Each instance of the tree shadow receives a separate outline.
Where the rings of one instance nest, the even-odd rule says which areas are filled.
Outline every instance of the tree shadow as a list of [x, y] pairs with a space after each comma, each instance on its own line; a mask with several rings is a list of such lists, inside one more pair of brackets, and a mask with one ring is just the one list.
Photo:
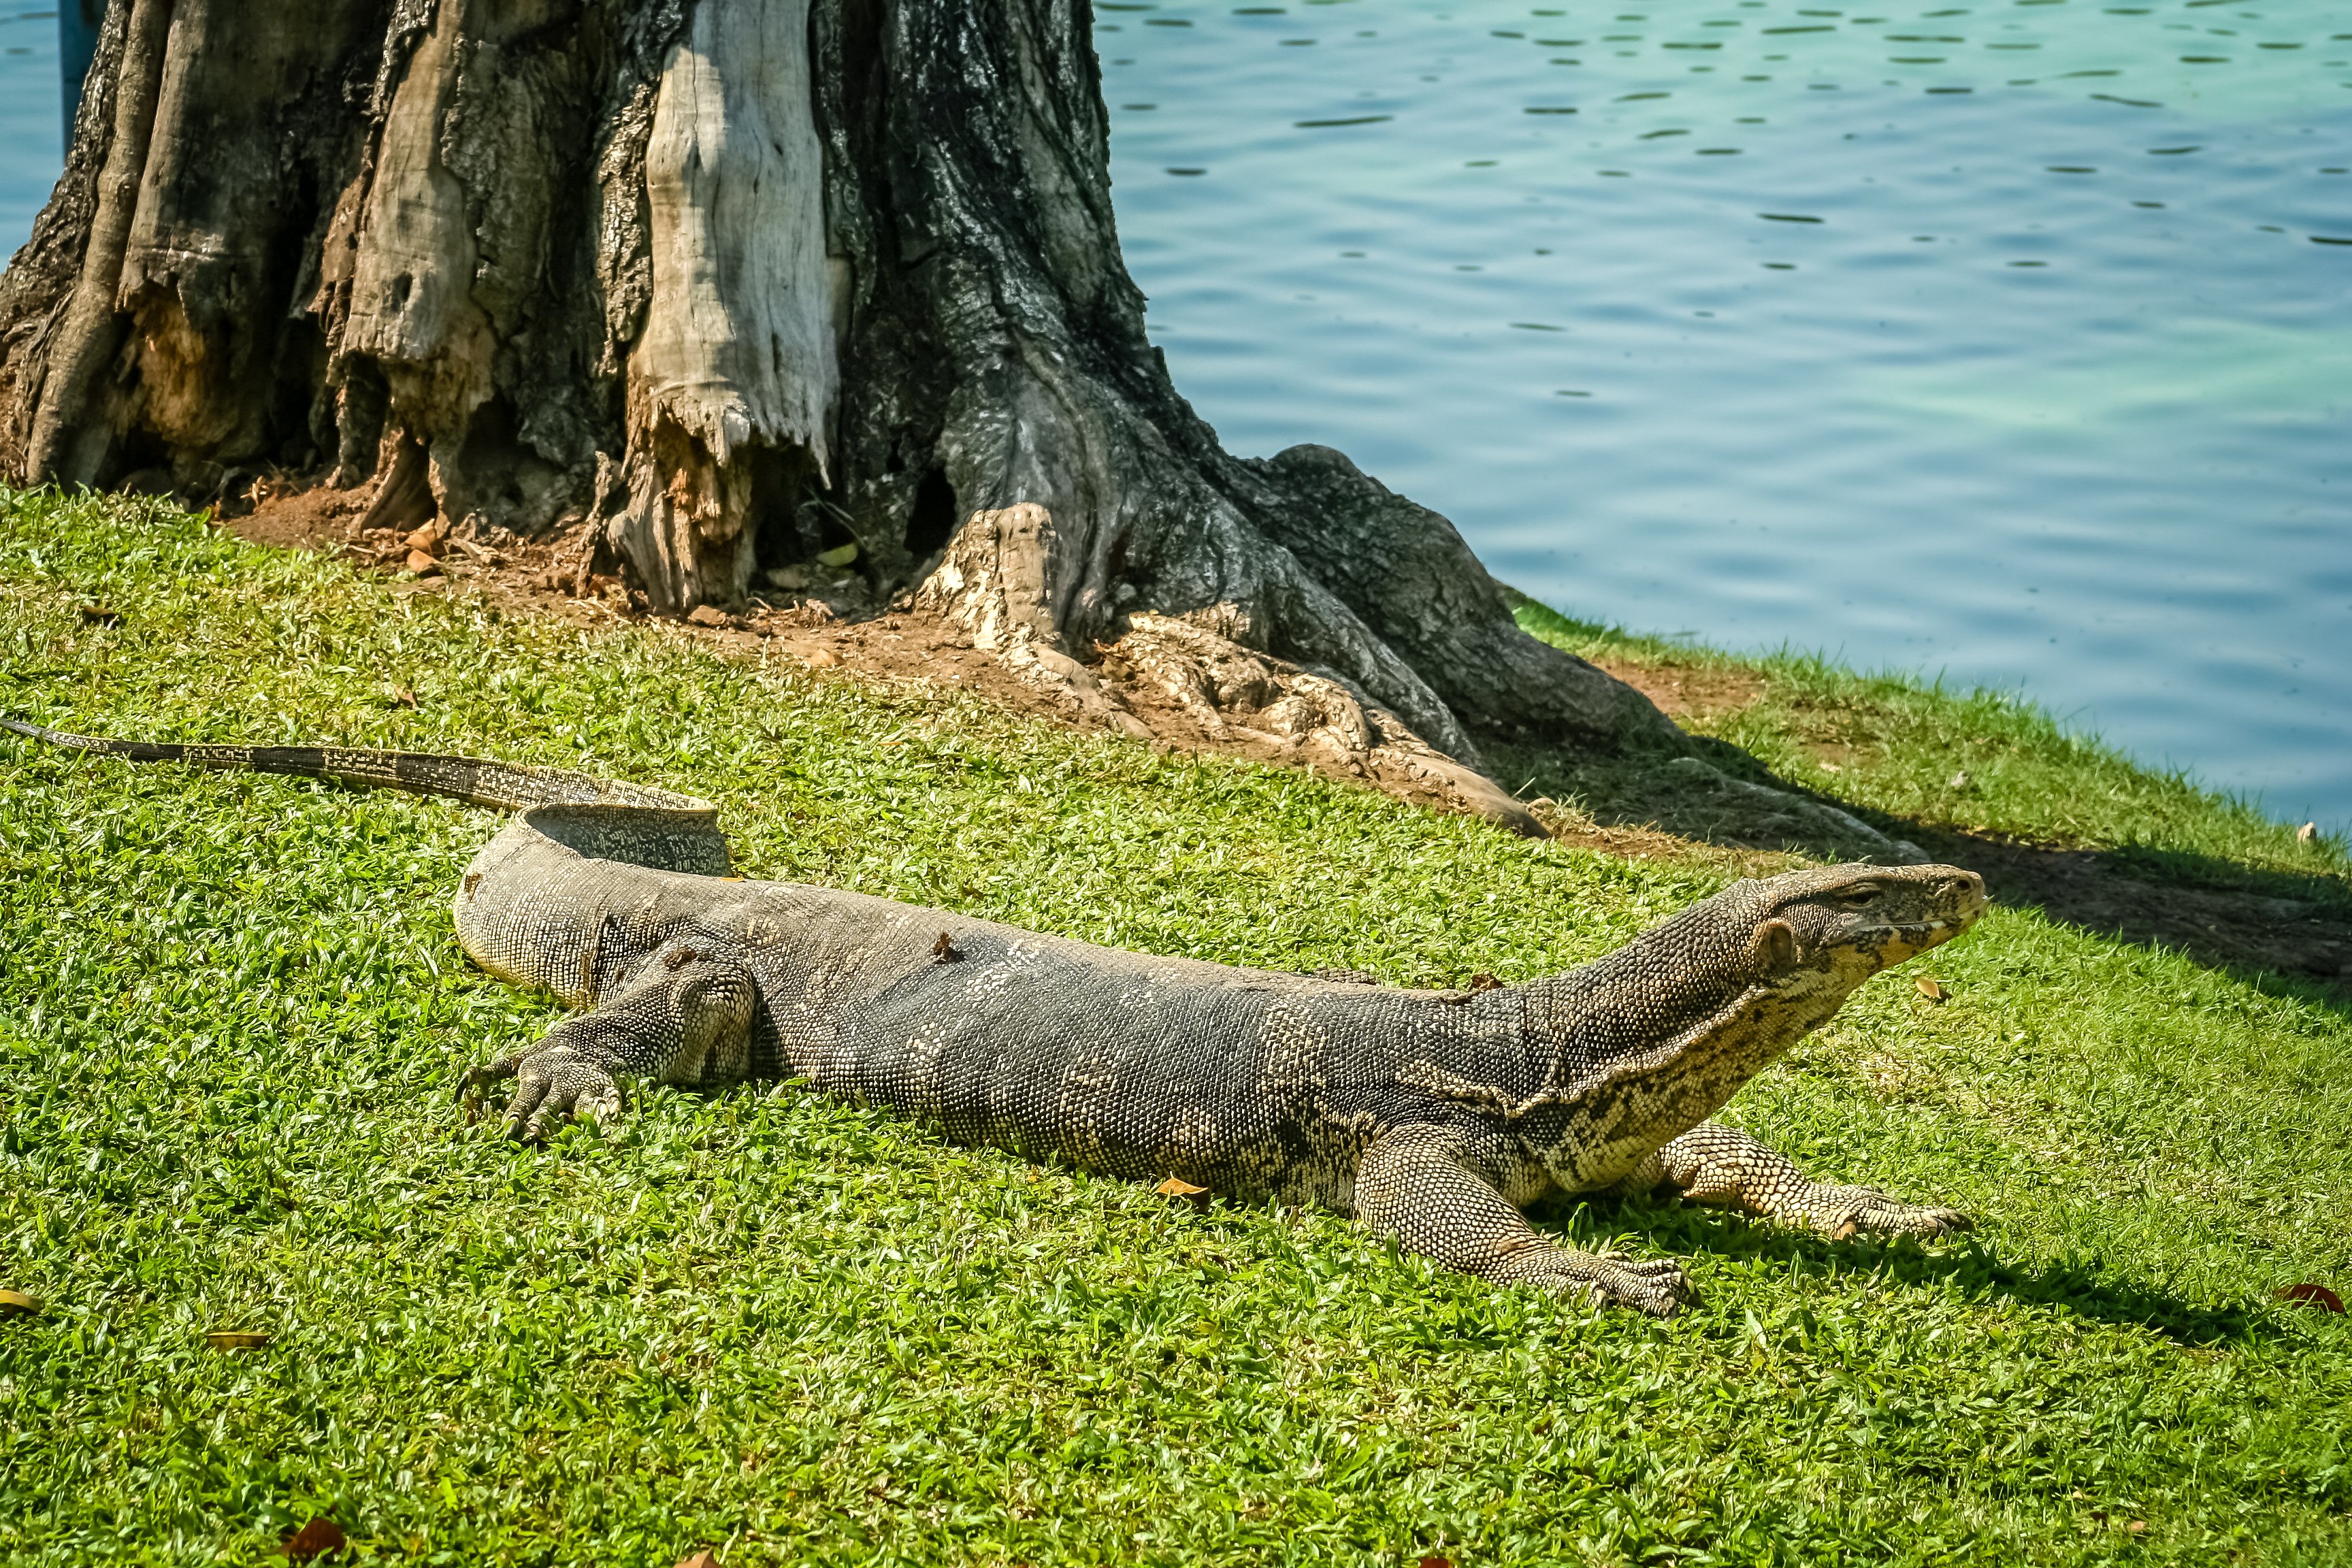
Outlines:
[[2140, 1282], [2117, 1279], [2098, 1259], [2073, 1258], [2029, 1266], [2007, 1262], [1989, 1242], [1971, 1235], [1927, 1247], [1910, 1238], [1859, 1236], [1843, 1242], [1720, 1211], [1685, 1204], [1639, 1199], [1609, 1204], [1561, 1199], [1537, 1210], [1537, 1224], [1573, 1245], [1591, 1247], [1608, 1236], [1633, 1231], [1662, 1251], [1678, 1257], [1708, 1256], [1748, 1262], [1763, 1260], [1817, 1281], [1864, 1275], [1909, 1287], [1944, 1285], [1975, 1300], [1996, 1298], [2033, 1306], [2062, 1308], [2078, 1317], [2118, 1326], [2148, 1329], [2181, 1344], [2200, 1346], [2284, 1337], [2267, 1314], [2241, 1308], [2204, 1306]]
[[1605, 835], [1648, 829], [1759, 857], [1785, 851], [1827, 860], [1885, 859], [1890, 843], [1914, 847], [1927, 858], [1979, 871], [1998, 903], [2039, 909], [2054, 922], [2137, 945], [2174, 950], [2265, 991], [2318, 1000], [2340, 1011], [2352, 1004], [2352, 889], [2335, 875], [2252, 867], [2210, 856], [2137, 846], [2108, 850], [2067, 849], [1912, 819], [1828, 796], [1775, 775], [1752, 755], [1719, 739], [1694, 737], [1702, 769], [1682, 761], [1640, 756], [1590, 758], [1547, 747], [1497, 745], [1495, 762], [1524, 795], [1577, 799]]

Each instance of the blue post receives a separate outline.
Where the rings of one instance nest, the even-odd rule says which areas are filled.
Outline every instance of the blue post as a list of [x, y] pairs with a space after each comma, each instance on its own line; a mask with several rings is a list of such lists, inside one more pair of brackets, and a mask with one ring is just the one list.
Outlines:
[[105, 0], [58, 0], [65, 147], [69, 155], [82, 88], [96, 50], [99, 31], [104, 16]]

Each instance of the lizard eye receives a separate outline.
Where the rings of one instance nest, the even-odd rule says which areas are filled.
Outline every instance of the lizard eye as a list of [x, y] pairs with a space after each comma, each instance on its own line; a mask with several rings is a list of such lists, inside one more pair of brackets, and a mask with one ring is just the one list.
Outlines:
[[1843, 908], [1855, 910], [1866, 908], [1877, 900], [1883, 889], [1879, 884], [1861, 884], [1840, 890], [1832, 895], [1833, 901]]

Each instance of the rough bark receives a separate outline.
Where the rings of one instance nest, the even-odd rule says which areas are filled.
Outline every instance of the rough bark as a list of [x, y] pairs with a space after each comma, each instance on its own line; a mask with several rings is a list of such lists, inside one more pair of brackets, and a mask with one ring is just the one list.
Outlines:
[[665, 612], [740, 602], [765, 573], [848, 544], [877, 587], [907, 590], [1039, 681], [1083, 692], [1107, 649], [1214, 722], [1477, 781], [1477, 733], [1680, 749], [1682, 735], [1640, 694], [1517, 630], [1506, 598], [1449, 524], [1315, 447], [1251, 462], [1228, 456], [1171, 384], [1118, 254], [1108, 174], [1108, 129], [1085, 0], [114, 0], [57, 195], [0, 285], [0, 460], [27, 480], [173, 489], [194, 499], [234, 498], [264, 472], [372, 486], [373, 520], [534, 536], [570, 527]]

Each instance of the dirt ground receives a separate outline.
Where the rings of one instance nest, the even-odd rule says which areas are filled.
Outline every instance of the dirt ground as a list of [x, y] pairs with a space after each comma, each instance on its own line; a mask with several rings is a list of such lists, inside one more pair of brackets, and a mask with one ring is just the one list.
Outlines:
[[[1166, 751], [1215, 752], [1341, 776], [1438, 810], [1464, 809], [1462, 796], [1414, 770], [1365, 769], [1307, 755], [1278, 737], [1244, 730], [1208, 734], [1192, 713], [1148, 684], [1101, 679], [1076, 692], [1066, 683], [1041, 683], [972, 645], [960, 627], [898, 601], [877, 603], [853, 573], [820, 574], [788, 588], [764, 590], [740, 616], [700, 608], [688, 624], [714, 645], [750, 658], [784, 658], [854, 678], [891, 683], [918, 679], [971, 691], [1004, 708], [1076, 726], [1123, 731]], [[1936, 859], [1980, 871], [1997, 900], [2040, 906], [2053, 918], [2125, 940], [2177, 948], [2222, 968], [2290, 975], [2352, 997], [2352, 910], [2337, 899], [2206, 885], [2192, 868], [2175, 875], [2110, 854], [2015, 842], [1921, 824], [1902, 831]], [[251, 510], [220, 523], [252, 543], [336, 553], [367, 569], [414, 575], [412, 592], [441, 593], [459, 584], [504, 608], [591, 621], [637, 618], [645, 612], [616, 578], [584, 576], [577, 533], [551, 541], [479, 540], [362, 527], [367, 493], [317, 488], [262, 495]], [[1550, 836], [1607, 852], [1638, 858], [1706, 856], [1747, 874], [1768, 874], [1795, 862], [1785, 856], [1697, 843], [1650, 826], [1604, 823], [1534, 801], [1529, 814]], [[1640, 689], [1678, 721], [1714, 719], [1759, 700], [1763, 682], [1748, 671], [1603, 664], [1602, 668]]]
[[1641, 691], [1677, 722], [1710, 721], [1748, 706], [1762, 697], [1766, 686], [1761, 677], [1746, 670], [1708, 668], [1654, 667], [1601, 659], [1598, 667]]

